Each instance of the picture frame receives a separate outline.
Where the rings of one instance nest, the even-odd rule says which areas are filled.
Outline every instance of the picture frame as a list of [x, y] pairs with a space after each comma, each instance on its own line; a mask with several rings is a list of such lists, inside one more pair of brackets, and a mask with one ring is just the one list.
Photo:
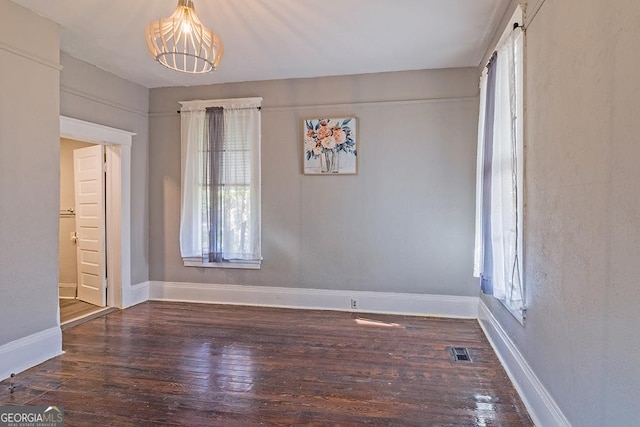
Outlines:
[[357, 117], [353, 116], [345, 117], [303, 119], [303, 174], [308, 175], [352, 175], [357, 173], [358, 142], [357, 137]]

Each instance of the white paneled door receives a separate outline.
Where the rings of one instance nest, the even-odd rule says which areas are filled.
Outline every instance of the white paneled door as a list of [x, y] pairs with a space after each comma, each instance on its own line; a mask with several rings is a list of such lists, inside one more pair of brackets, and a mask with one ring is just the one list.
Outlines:
[[78, 285], [77, 295], [79, 299], [95, 305], [106, 306], [105, 231], [105, 199], [104, 148], [100, 144], [88, 147], [74, 150], [74, 165], [75, 199], [77, 246]]

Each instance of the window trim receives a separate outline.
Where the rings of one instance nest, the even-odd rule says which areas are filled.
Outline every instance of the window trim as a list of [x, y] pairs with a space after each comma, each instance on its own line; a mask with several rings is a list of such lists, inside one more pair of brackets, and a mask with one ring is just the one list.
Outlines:
[[186, 267], [219, 268], [240, 269], [248, 269], [257, 270], [261, 269], [261, 261], [232, 260], [220, 262], [203, 262], [201, 258], [193, 257], [184, 257], [183, 260], [183, 265]]
[[490, 51], [493, 51], [503, 44], [517, 26], [521, 28], [523, 40], [521, 54], [517, 63], [516, 73], [520, 84], [521, 96], [518, 100], [516, 107], [516, 115], [519, 119], [516, 128], [518, 144], [516, 145], [518, 194], [517, 206], [516, 207], [518, 214], [517, 222], [518, 234], [518, 248], [517, 253], [521, 270], [520, 274], [521, 278], [522, 307], [518, 308], [511, 305], [506, 297], [504, 300], [494, 297], [492, 294], [491, 297], [499, 301], [512, 316], [522, 325], [524, 325], [528, 303], [527, 292], [527, 288], [524, 275], [525, 269], [525, 262], [524, 255], [525, 251], [524, 242], [525, 210], [524, 212], [525, 200], [524, 175], [524, 154], [526, 146], [524, 127], [525, 117], [524, 118], [525, 104], [525, 84], [526, 74], [525, 65], [526, 39], [524, 36], [524, 12], [521, 5], [517, 5], [513, 13], [496, 44]]
[[[240, 108], [261, 108], [262, 97], [252, 97], [248, 98], [238, 98], [207, 100], [180, 101], [181, 108], [180, 111], [190, 111], [206, 109], [207, 107]], [[253, 261], [245, 260], [226, 260], [222, 262], [205, 262], [199, 257], [182, 257], [183, 267], [238, 269], [261, 270], [262, 259]], [[258, 175], [257, 189], [259, 197], [258, 210], [261, 211], [262, 186], [261, 161], [261, 130], [258, 146], [258, 156], [259, 162], [258, 169], [260, 173]], [[184, 189], [184, 175], [181, 174], [181, 199]], [[261, 234], [261, 224], [262, 220], [260, 214], [259, 223], [260, 221], [259, 233]], [[181, 153], [181, 165], [184, 160]], [[181, 138], [181, 148], [183, 143]], [[262, 240], [260, 235], [260, 242]]]

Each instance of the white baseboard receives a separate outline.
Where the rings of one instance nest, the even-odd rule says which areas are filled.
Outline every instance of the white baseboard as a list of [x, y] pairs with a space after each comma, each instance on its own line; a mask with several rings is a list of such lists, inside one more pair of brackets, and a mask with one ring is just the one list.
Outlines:
[[127, 290], [123, 289], [122, 302], [122, 309], [127, 308], [141, 303], [149, 300], [150, 282], [146, 281], [132, 286]]
[[59, 283], [59, 298], [64, 299], [73, 299], [76, 297], [77, 289], [77, 284], [75, 283]]
[[555, 401], [537, 377], [521, 353], [485, 304], [480, 299], [478, 308], [478, 320], [484, 332], [526, 407], [535, 425], [541, 427], [571, 427], [571, 425]]
[[59, 325], [45, 330], [11, 342], [0, 346], [0, 381], [9, 377], [13, 373], [18, 373], [56, 356], [63, 354], [62, 347], [62, 334]]
[[[477, 319], [478, 297], [452, 296], [359, 291], [311, 289], [274, 287], [205, 284], [172, 282], [150, 281], [149, 300], [208, 303], [305, 309], [310, 309], [430, 316]], [[351, 300], [356, 300], [357, 309], [351, 309]]]

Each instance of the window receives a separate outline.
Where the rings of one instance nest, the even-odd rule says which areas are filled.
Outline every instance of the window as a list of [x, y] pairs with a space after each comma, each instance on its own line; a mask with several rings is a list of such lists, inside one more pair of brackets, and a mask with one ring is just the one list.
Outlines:
[[474, 265], [474, 275], [480, 278], [482, 291], [500, 300], [519, 321], [523, 323], [525, 312], [525, 298], [522, 263], [523, 241], [523, 63], [524, 34], [519, 24], [522, 20], [522, 13], [519, 7], [506, 30], [481, 77], [480, 115], [479, 119], [476, 206], [476, 239]]
[[262, 98], [244, 98], [240, 99], [181, 102], [181, 156], [182, 160], [180, 242], [181, 255], [185, 266], [241, 268], [259, 268], [261, 260], [260, 199], [260, 106]]

